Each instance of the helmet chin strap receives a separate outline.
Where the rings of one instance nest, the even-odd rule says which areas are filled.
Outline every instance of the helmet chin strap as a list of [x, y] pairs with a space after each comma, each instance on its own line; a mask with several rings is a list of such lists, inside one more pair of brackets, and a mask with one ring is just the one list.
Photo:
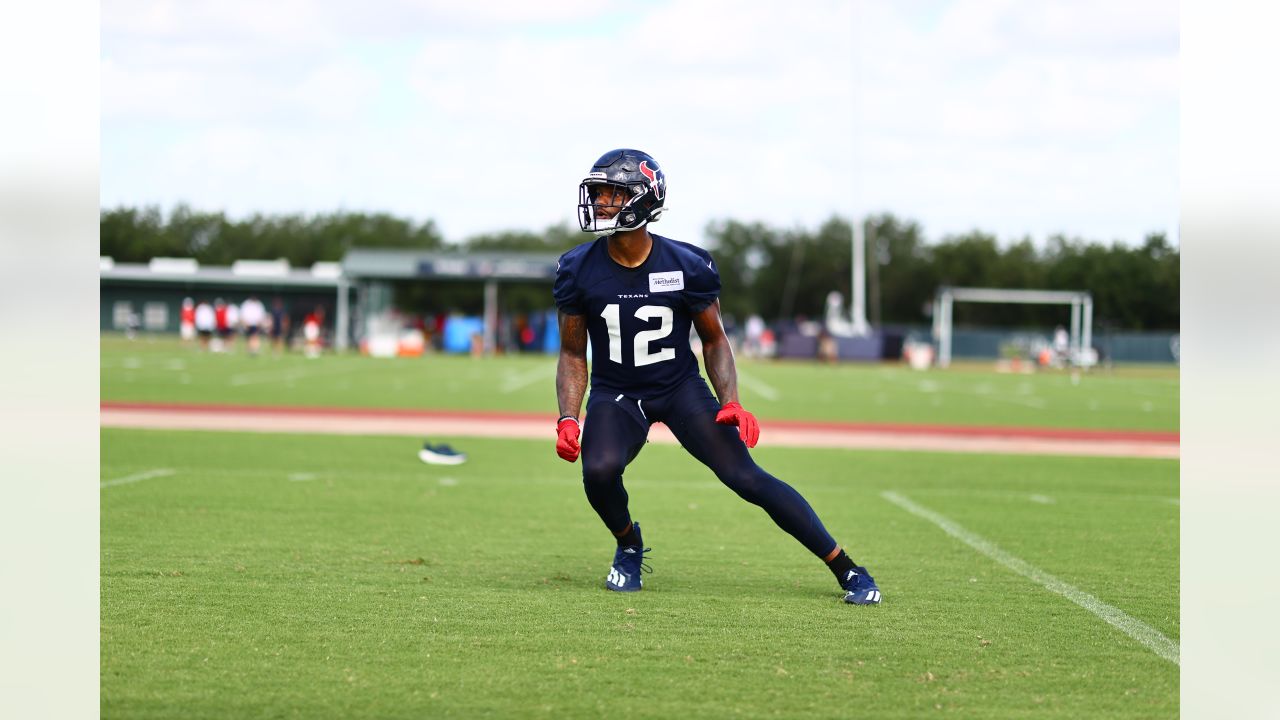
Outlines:
[[647, 225], [652, 219], [648, 219], [632, 228], [621, 228], [617, 227], [615, 219], [615, 225], [609, 228], [601, 230], [596, 230], [592, 231], [595, 236], [600, 237], [608, 237], [620, 231], [628, 231], [641, 229]]
[[607, 227], [600, 228], [600, 220], [597, 217], [593, 222], [593, 228], [599, 228], [590, 230], [591, 233], [597, 237], [607, 237], [618, 231], [616, 216], [607, 219], [608, 225]]

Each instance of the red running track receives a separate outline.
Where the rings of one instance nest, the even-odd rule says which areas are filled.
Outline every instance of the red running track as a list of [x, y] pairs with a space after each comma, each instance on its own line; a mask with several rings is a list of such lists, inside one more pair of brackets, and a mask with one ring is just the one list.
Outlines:
[[[472, 437], [506, 437], [554, 440], [554, 419], [543, 413], [532, 413], [319, 407], [104, 402], [99, 405], [102, 427], [205, 430]], [[1179, 432], [1093, 430], [1089, 429], [822, 422], [765, 419], [761, 443], [778, 446], [923, 451], [1139, 457], [1175, 459], [1179, 458]], [[654, 425], [650, 439], [657, 442], [676, 442], [664, 425]]]

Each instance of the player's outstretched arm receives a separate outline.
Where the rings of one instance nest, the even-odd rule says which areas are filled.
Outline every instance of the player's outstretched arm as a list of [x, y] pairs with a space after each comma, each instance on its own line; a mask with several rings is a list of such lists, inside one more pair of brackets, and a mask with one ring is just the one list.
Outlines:
[[556, 389], [560, 418], [557, 423], [557, 454], [568, 462], [576, 462], [580, 449], [579, 441], [580, 429], [578, 418], [588, 379], [586, 355], [587, 341], [587, 332], [584, 318], [579, 315], [569, 315], [559, 312], [558, 319], [561, 340], [556, 379]]
[[738, 401], [736, 368], [731, 345], [722, 324], [718, 299], [701, 312], [694, 316], [693, 323], [702, 343], [704, 364], [711, 384], [721, 405]]
[[736, 368], [731, 344], [723, 329], [718, 300], [693, 317], [693, 321], [703, 345], [704, 364], [711, 384], [722, 407], [716, 418], [717, 423], [738, 426], [741, 440], [750, 448], [756, 445], [760, 435], [759, 425], [754, 416], [743, 408], [738, 400]]

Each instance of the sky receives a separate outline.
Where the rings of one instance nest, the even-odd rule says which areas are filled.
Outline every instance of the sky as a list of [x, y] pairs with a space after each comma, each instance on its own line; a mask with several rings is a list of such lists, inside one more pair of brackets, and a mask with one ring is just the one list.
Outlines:
[[658, 159], [668, 178], [668, 210], [654, 231], [704, 245], [707, 223], [729, 219], [813, 229], [833, 215], [851, 218], [884, 211], [918, 222], [931, 242], [977, 229], [1007, 242], [1059, 235], [1135, 245], [1156, 231], [1178, 242], [1179, 6], [1170, 0], [847, 0], [689, 0], [622, 4], [583, 0], [458, 2], [379, 0], [364, 3], [287, 0], [102, 0], [100, 204], [104, 207], [183, 204], [240, 218], [255, 213], [385, 212], [435, 224], [450, 242], [485, 233], [574, 224], [578, 184], [596, 158], [613, 147], [638, 147]]

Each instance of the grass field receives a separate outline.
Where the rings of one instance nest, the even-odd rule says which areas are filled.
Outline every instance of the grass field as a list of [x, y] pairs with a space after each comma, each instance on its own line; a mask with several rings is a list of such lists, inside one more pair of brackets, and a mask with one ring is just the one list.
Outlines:
[[[762, 465], [803, 492], [831, 530], [876, 575], [886, 599], [876, 608], [846, 606], [828, 572], [760, 511], [740, 501], [678, 447], [650, 444], [627, 472], [633, 515], [643, 523], [655, 570], [640, 594], [620, 596], [602, 590], [613, 548], [582, 494], [579, 467], [558, 461], [547, 442], [443, 437], [470, 454], [468, 464], [445, 469], [418, 462], [416, 438], [103, 429], [101, 460], [101, 714], [111, 718], [228, 717], [824, 717], [1175, 717], [1179, 714], [1178, 461], [797, 449], [762, 445], [753, 452]], [[981, 365], [918, 374], [901, 367], [741, 361], [742, 398], [764, 423], [779, 419], [1177, 431], [1179, 392], [1177, 368], [1135, 368], [1087, 374], [1000, 375]], [[549, 357], [373, 359], [350, 355], [318, 358], [199, 354], [173, 341], [106, 336], [101, 341], [102, 401], [554, 412], [554, 360]]]
[[[1178, 464], [1172, 461], [840, 451], [759, 447], [757, 460], [806, 494], [833, 533], [876, 575], [886, 598], [880, 607], [845, 606], [827, 571], [757, 509], [741, 502], [677, 447], [650, 445], [628, 471], [633, 513], [643, 523], [655, 570], [639, 594], [620, 596], [602, 590], [612, 544], [582, 496], [578, 468], [557, 460], [546, 442], [452, 438], [472, 456], [466, 465], [446, 469], [420, 464], [413, 439], [103, 429], [101, 464], [101, 693], [103, 718], [721, 717], [1178, 717], [1178, 665], [1036, 579], [1010, 570], [1010, 556], [1083, 592], [1176, 643], [1178, 639]], [[1004, 565], [893, 499], [938, 513], [970, 538], [1000, 547]], [[132, 385], [110, 366], [104, 370], [104, 397], [129, 396]], [[376, 387], [384, 372], [409, 378], [399, 363], [384, 363], [375, 379], [349, 376], [352, 386]], [[384, 389], [369, 402], [395, 404], [397, 396]], [[320, 393], [319, 405], [358, 398]], [[104, 363], [125, 354], [104, 345]]]
[[[1177, 367], [1149, 367], [1087, 373], [1074, 380], [1068, 372], [1049, 372], [1032, 375], [998, 374], [984, 364], [946, 371], [914, 372], [900, 365], [845, 364], [828, 366], [805, 362], [739, 361], [740, 386], [743, 403], [765, 422], [774, 419], [1084, 428], [1123, 430], [1178, 431], [1180, 391]], [[374, 359], [352, 354], [310, 360], [298, 355], [249, 357], [246, 353], [216, 355], [199, 353], [172, 340], [128, 340], [108, 334], [101, 342], [101, 396], [104, 401], [180, 402], [542, 412], [555, 415], [554, 358], [547, 356], [516, 356], [475, 360], [465, 357], [437, 355], [413, 359]]]

